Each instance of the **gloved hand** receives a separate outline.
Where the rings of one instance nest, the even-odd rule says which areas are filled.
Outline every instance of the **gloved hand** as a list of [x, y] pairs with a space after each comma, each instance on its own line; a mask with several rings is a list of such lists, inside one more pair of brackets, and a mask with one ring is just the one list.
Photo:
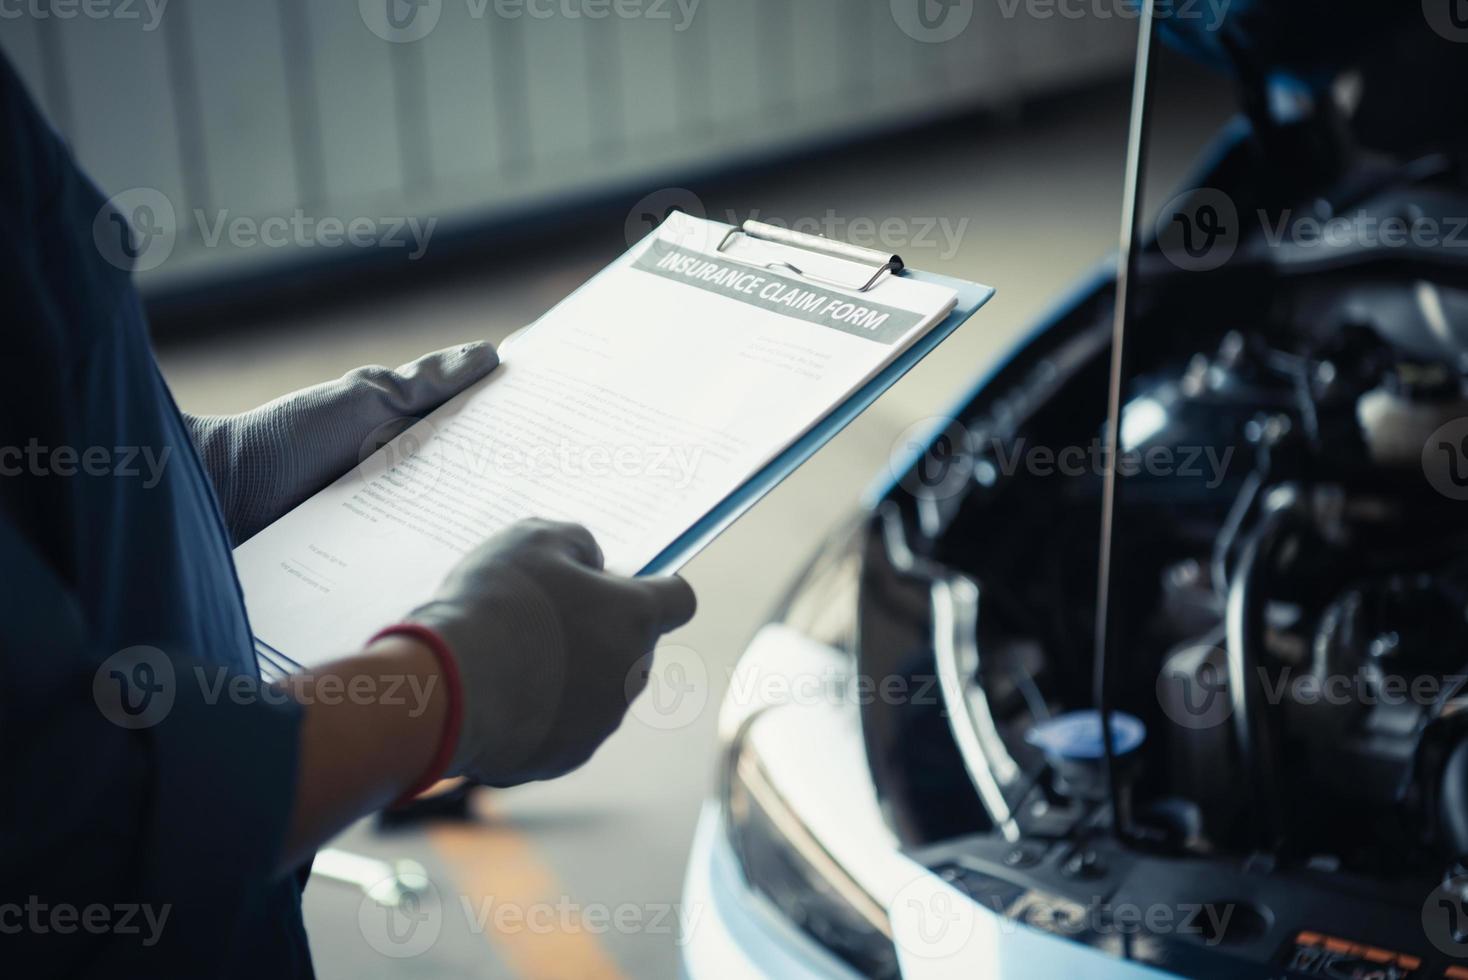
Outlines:
[[497, 533], [464, 559], [429, 602], [412, 613], [409, 621], [429, 628], [445, 641], [457, 664], [462, 700], [461, 732], [446, 773], [468, 775], [495, 787], [558, 776], [582, 765], [617, 727], [647, 679], [638, 662], [651, 652], [660, 635], [690, 620], [696, 608], [694, 593], [681, 578], [629, 579], [602, 572], [602, 553], [589, 531], [577, 525], [531, 520]]
[[485, 341], [436, 351], [391, 371], [378, 365], [358, 368], [337, 379], [288, 394], [252, 411], [232, 416], [183, 416], [216, 492], [230, 536], [238, 545], [351, 469], [422, 416], [490, 373], [500, 363], [494, 347]]

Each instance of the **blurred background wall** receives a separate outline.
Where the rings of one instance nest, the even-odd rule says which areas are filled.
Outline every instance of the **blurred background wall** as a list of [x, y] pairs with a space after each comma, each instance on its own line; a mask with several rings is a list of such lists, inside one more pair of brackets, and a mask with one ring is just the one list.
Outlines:
[[[503, 227], [632, 188], [732, 170], [832, 143], [917, 125], [984, 107], [1001, 108], [1119, 74], [1130, 64], [1135, 22], [1121, 17], [1036, 16], [1011, 3], [961, 1], [940, 20], [923, 19], [923, 5], [887, 0], [309, 0], [135, 0], [98, 17], [53, 3], [50, 16], [8, 16], [0, 25], [0, 43], [94, 179], [155, 233], [168, 236], [166, 261], [139, 263], [139, 281], [153, 297], [383, 249], [335, 240], [334, 223], [315, 236], [321, 221], [360, 222], [365, 240], [413, 217], [441, 236]], [[269, 236], [266, 217], [304, 222], [313, 231], [282, 233], [263, 247], [247, 233]], [[238, 219], [248, 222], [244, 239], [234, 233]]]

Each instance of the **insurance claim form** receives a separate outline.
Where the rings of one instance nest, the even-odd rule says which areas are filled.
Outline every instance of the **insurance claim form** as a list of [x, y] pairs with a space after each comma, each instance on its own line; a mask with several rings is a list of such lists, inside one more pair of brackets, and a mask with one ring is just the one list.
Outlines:
[[459, 558], [495, 532], [525, 517], [582, 522], [596, 535], [610, 571], [634, 575], [951, 311], [956, 301], [952, 288], [890, 275], [864, 294], [854, 287], [872, 274], [861, 264], [759, 239], [737, 237], [720, 252], [730, 226], [673, 213], [660, 229], [546, 314], [508, 348], [494, 373], [410, 428], [355, 469], [235, 550], [235, 558], [257, 642], [307, 668], [355, 648], [380, 628], [428, 599]]

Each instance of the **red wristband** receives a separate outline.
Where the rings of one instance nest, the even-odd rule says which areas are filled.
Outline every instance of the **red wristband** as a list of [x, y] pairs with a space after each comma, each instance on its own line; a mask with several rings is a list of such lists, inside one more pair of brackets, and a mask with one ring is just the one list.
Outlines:
[[404, 636], [421, 642], [434, 654], [445, 682], [448, 702], [440, 744], [421, 777], [390, 804], [390, 808], [406, 804], [441, 780], [452, 761], [459, 737], [463, 719], [463, 697], [462, 684], [455, 657], [447, 644], [437, 632], [419, 623], [405, 622], [384, 628], [372, 637], [368, 645], [390, 636]]

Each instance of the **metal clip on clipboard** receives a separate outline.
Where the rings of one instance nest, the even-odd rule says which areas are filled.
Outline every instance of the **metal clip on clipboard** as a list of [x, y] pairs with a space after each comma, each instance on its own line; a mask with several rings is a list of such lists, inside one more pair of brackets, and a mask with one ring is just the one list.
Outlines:
[[764, 264], [767, 269], [783, 269], [808, 280], [843, 289], [864, 293], [872, 289], [887, 273], [900, 274], [906, 266], [900, 256], [815, 235], [799, 232], [753, 220], [747, 220], [738, 228], [731, 228], [717, 247], [717, 251], [724, 252], [732, 241], [742, 236], [781, 244], [827, 256], [875, 266], [873, 274], [864, 284], [845, 283], [804, 271], [789, 262], [781, 261]]

